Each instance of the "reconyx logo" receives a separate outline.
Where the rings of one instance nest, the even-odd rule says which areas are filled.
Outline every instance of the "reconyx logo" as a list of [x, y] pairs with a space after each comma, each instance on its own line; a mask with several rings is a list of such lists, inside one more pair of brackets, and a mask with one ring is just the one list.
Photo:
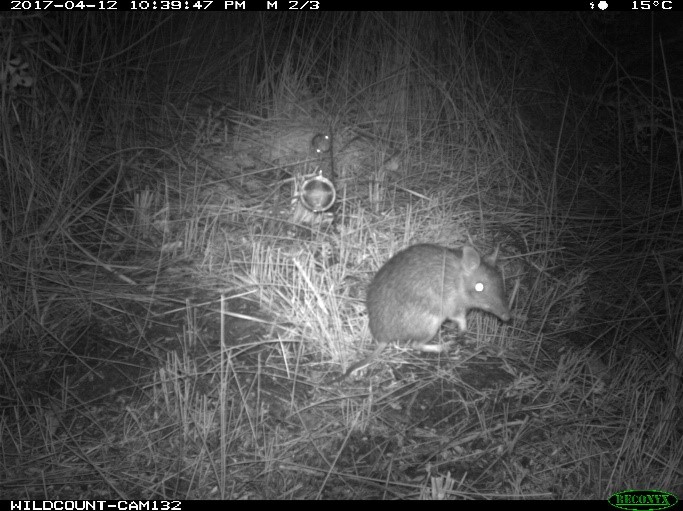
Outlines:
[[627, 511], [658, 511], [666, 509], [673, 506], [678, 502], [678, 498], [674, 495], [670, 493], [656, 490], [628, 490], [613, 494], [608, 500], [611, 505], [619, 509]]

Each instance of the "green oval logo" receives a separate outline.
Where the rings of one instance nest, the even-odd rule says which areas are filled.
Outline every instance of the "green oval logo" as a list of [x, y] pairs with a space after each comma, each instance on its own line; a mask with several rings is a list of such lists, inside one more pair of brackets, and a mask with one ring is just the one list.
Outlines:
[[636, 511], [657, 511], [666, 509], [677, 504], [679, 499], [676, 495], [667, 492], [656, 490], [625, 490], [627, 491], [618, 492], [612, 495], [608, 500], [611, 505], [621, 510]]

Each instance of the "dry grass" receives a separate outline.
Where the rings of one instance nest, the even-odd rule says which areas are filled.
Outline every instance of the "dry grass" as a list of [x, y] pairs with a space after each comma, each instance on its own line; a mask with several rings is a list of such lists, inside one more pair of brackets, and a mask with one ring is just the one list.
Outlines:
[[[0, 145], [0, 496], [17, 499], [96, 498], [603, 498], [626, 488], [683, 491], [683, 426], [681, 422], [682, 272], [680, 101], [668, 86], [681, 71], [666, 64], [666, 46], [652, 56], [652, 74], [640, 77], [603, 44], [591, 66], [561, 54], [571, 44], [582, 50], [606, 36], [580, 18], [553, 20], [575, 36], [568, 40], [542, 30], [548, 23], [535, 15], [346, 13], [296, 17], [251, 13], [239, 17], [194, 16], [8, 16], [1, 19]], [[451, 246], [471, 242], [484, 251], [498, 244], [514, 318], [508, 325], [477, 311], [469, 314], [467, 330], [450, 354], [417, 354], [393, 346], [359, 376], [337, 385], [330, 382], [371, 346], [363, 300], [368, 279], [397, 249], [423, 240]], [[331, 133], [338, 202], [333, 223], [291, 211], [292, 192], [303, 175], [316, 169], [307, 144], [319, 132]], [[6, 64], [19, 53], [34, 83], [12, 81]], [[580, 81], [592, 84], [591, 92], [567, 90]], [[439, 335], [453, 340], [456, 331], [447, 323]]]

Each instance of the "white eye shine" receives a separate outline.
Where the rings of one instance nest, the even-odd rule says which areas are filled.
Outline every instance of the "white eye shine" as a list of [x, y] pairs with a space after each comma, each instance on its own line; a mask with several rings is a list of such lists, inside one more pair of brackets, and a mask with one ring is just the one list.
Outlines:
[[479, 282], [477, 282], [474, 287], [477, 292], [481, 292], [484, 290], [484, 286], [483, 283]]

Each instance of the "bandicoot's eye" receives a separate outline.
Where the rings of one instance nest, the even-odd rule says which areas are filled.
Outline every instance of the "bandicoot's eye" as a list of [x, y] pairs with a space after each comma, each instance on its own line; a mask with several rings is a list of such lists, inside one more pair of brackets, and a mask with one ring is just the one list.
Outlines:
[[484, 288], [484, 287], [483, 283], [479, 282], [477, 282], [474, 287], [477, 292], [482, 292]]

